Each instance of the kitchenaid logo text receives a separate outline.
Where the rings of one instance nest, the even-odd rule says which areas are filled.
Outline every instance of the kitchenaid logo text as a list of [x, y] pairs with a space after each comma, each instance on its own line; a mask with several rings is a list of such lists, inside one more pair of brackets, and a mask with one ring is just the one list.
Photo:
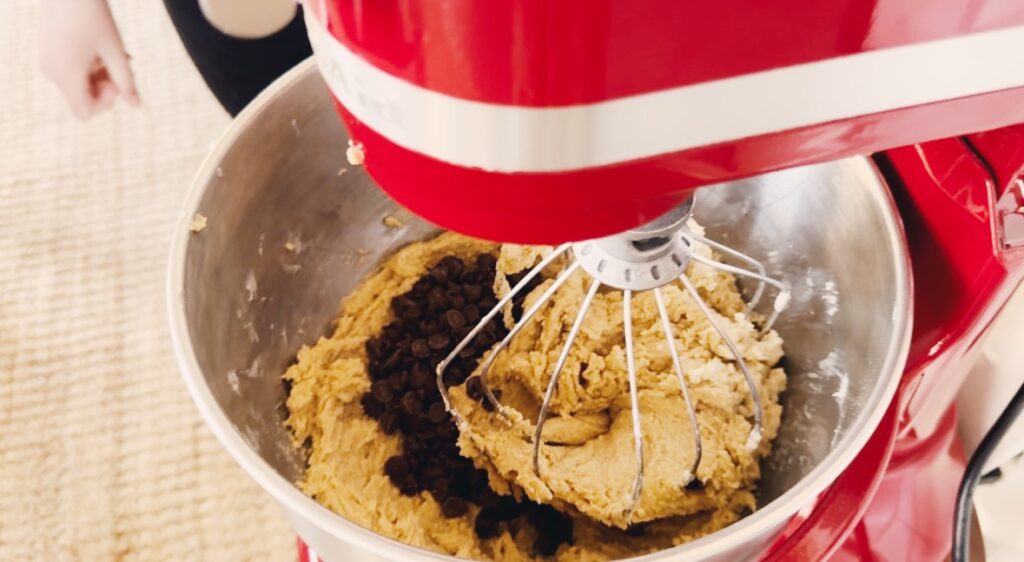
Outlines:
[[339, 42], [331, 37], [319, 22], [311, 21], [307, 12], [307, 25], [319, 68], [332, 92], [348, 110], [362, 120], [367, 120], [363, 115], [372, 114], [373, 122], [383, 121], [395, 127], [403, 128], [401, 106], [393, 96], [388, 96], [365, 82], [373, 78], [361, 75], [358, 65], [351, 64], [352, 54], [340, 46]]

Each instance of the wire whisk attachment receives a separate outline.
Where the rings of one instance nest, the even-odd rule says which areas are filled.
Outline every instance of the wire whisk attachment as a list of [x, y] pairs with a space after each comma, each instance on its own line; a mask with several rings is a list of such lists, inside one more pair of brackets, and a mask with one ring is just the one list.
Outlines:
[[[540, 459], [544, 428], [551, 415], [551, 406], [568, 358], [595, 298], [601, 290], [622, 290], [622, 314], [635, 467], [635, 475], [625, 511], [628, 520], [637, 504], [644, 487], [644, 438], [638, 388], [633, 326], [633, 301], [637, 292], [653, 291], [659, 321], [692, 434], [694, 453], [691, 464], [680, 468], [682, 486], [688, 486], [696, 477], [702, 454], [701, 432], [696, 407], [688, 385], [662, 288], [676, 282], [695, 304], [725, 345], [743, 377], [753, 403], [753, 421], [745, 446], [752, 452], [759, 447], [763, 437], [764, 410], [757, 384], [738, 345], [723, 327], [685, 272], [692, 262], [755, 281], [756, 285], [747, 306], [747, 313], [752, 312], [767, 292], [775, 294], [771, 309], [760, 330], [761, 335], [768, 333], [789, 302], [790, 292], [787, 284], [768, 275], [763, 264], [756, 259], [695, 233], [686, 225], [691, 213], [691, 204], [687, 203], [665, 216], [638, 229], [605, 238], [561, 245], [553, 250], [523, 276], [455, 347], [437, 367], [436, 381], [445, 405], [462, 431], [468, 422], [452, 405], [443, 377], [446, 368], [486, 325], [529, 286], [549, 266], [562, 257], [570, 261], [523, 313], [506, 336], [490, 350], [478, 368], [485, 398], [502, 418], [512, 424], [523, 417], [501, 402], [488, 382], [488, 375], [498, 356], [507, 349], [512, 341], [574, 274], [582, 270], [591, 277], [589, 286], [549, 376], [535, 424], [528, 437], [532, 447], [532, 471], [542, 478]], [[694, 251], [696, 244], [705, 245], [720, 256], [743, 266], [730, 264], [703, 256]]]

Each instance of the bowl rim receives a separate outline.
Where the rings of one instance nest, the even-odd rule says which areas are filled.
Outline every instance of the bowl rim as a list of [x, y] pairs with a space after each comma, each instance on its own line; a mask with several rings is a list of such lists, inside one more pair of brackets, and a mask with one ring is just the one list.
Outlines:
[[[220, 407], [205, 381], [190, 336], [184, 298], [184, 270], [189, 244], [194, 235], [189, 225], [222, 159], [266, 107], [318, 70], [312, 57], [300, 63], [273, 82], [238, 115], [221, 135], [195, 175], [184, 202], [172, 240], [167, 272], [166, 300], [171, 338], [177, 362], [186, 386], [203, 419], [222, 445], [248, 474], [290, 513], [355, 546], [396, 560], [451, 561], [461, 559], [413, 546], [384, 536], [350, 521], [328, 509], [303, 493], [252, 449]], [[909, 255], [904, 230], [890, 192], [882, 175], [866, 158], [857, 156], [845, 159], [858, 162], [879, 180], [878, 188], [871, 188], [871, 196], [893, 212], [883, 214], [884, 226], [893, 248], [896, 293], [893, 322], [894, 333], [879, 371], [889, 378], [884, 384], [876, 385], [864, 402], [868, 405], [842, 437], [810, 473], [767, 505], [728, 527], [683, 545], [628, 559], [637, 562], [651, 562], [667, 558], [697, 560], [724, 554], [762, 536], [767, 531], [780, 526], [816, 499], [853, 460], [876, 429], [894, 396], [909, 352], [913, 309]]]

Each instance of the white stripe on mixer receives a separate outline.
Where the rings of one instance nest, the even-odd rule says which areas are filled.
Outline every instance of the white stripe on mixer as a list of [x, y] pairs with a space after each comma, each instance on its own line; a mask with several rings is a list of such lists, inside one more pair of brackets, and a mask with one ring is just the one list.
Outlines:
[[353, 115], [400, 146], [452, 164], [501, 172], [543, 172], [571, 170], [618, 163], [762, 134], [1015, 87], [1024, 86], [1024, 26], [863, 53], [590, 104], [543, 108], [482, 103], [435, 92], [395, 77], [359, 58], [328, 32], [307, 9], [307, 24], [318, 63], [331, 90]]

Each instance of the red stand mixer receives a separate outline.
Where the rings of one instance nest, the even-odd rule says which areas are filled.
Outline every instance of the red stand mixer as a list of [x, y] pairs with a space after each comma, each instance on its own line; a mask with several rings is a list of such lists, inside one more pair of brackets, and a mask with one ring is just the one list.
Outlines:
[[1024, 66], [1024, 4], [1013, 0], [828, 2], [803, 1], [694, 3], [675, 0], [519, 0], [515, 2], [312, 0], [305, 3], [307, 24], [319, 65], [367, 171], [390, 196], [417, 214], [448, 229], [500, 241], [547, 244], [592, 239], [633, 229], [686, 202], [697, 187], [800, 165], [870, 154], [898, 204], [909, 243], [914, 279], [914, 332], [904, 375], [885, 416], [856, 458], [810, 508], [794, 516], [760, 560], [944, 560], [949, 553], [956, 491], [966, 462], [957, 438], [954, 398], [975, 356], [979, 339], [1024, 276], [1024, 125]]

